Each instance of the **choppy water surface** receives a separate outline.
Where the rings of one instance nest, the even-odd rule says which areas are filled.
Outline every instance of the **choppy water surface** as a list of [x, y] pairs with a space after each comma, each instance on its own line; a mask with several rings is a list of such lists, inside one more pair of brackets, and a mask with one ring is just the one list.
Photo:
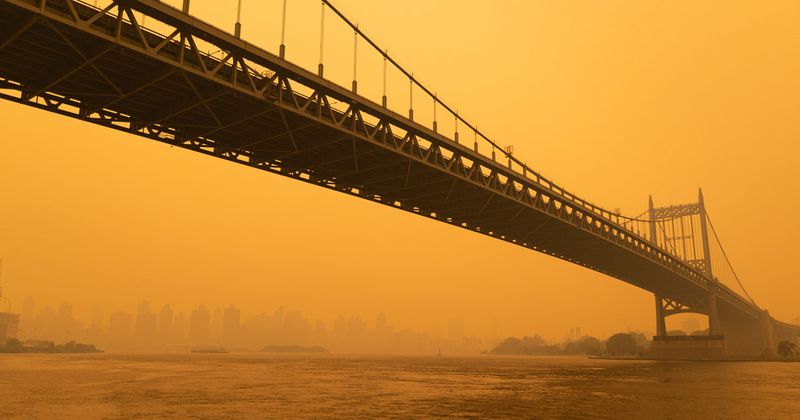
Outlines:
[[397, 417], [451, 416], [551, 418], [672, 418], [723, 419], [746, 418], [800, 418], [800, 363], [682, 363], [592, 360], [579, 358], [498, 357], [494, 356], [450, 357], [225, 354], [221, 355], [96, 355], [0, 355], [0, 418], [82, 418], [187, 417], [202, 418]]

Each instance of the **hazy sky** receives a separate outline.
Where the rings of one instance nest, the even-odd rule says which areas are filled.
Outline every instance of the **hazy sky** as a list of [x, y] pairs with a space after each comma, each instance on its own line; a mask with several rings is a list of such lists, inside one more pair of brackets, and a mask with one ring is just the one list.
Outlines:
[[[5, 258], [4, 289], [16, 307], [28, 295], [40, 305], [70, 300], [78, 307], [131, 308], [142, 299], [186, 311], [200, 303], [215, 305], [239, 304], [247, 314], [289, 305], [314, 318], [331, 319], [338, 314], [388, 314], [393, 324], [418, 329], [462, 317], [468, 334], [487, 335], [494, 319], [501, 334], [541, 334], [558, 339], [572, 326], [601, 336], [626, 327], [654, 331], [653, 296], [621, 282], [553, 258], [434, 221], [263, 172], [8, 102], [0, 102], [0, 254]], [[795, 159], [800, 153], [800, 3], [796, 1], [590, 1], [336, 0], [336, 4], [426, 84], [501, 144], [514, 144], [516, 155], [569, 189], [601, 205], [635, 215], [646, 209], [648, 193], [661, 205], [694, 201], [698, 187], [703, 187], [708, 210], [736, 268], [755, 300], [783, 321], [800, 316], [797, 253], [800, 171]], [[314, 70], [319, 56], [319, 2], [310, 0], [289, 0], [286, 58]], [[280, 0], [244, 1], [243, 38], [275, 52], [279, 44]], [[352, 76], [352, 36], [327, 15], [326, 74], [348, 87]], [[232, 31], [236, 1], [191, 0], [194, 15]], [[359, 90], [377, 100], [380, 94], [381, 61], [366, 54], [359, 58]], [[408, 109], [407, 85], [394, 74], [389, 81], [389, 102], [399, 110]], [[418, 119], [430, 119], [431, 105], [415, 97]]]

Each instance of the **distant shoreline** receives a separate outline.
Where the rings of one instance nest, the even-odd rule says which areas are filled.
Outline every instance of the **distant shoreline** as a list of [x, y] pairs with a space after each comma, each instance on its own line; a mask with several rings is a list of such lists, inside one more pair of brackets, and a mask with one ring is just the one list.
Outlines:
[[51, 341], [46, 341], [30, 340], [23, 343], [16, 339], [10, 339], [0, 346], [0, 354], [74, 354], [97, 353], [103, 353], [103, 350], [98, 349], [93, 345], [85, 344], [72, 341], [62, 344], [57, 345]]
[[626, 357], [604, 356], [586, 356], [590, 359], [597, 360], [637, 361], [652, 361], [675, 362], [770, 362], [789, 363], [800, 362], [800, 358], [749, 358], [741, 357], [719, 358], [668, 358], [640, 357]]
[[310, 346], [310, 347], [294, 345], [270, 345], [263, 348], [260, 352], [265, 353], [328, 353], [328, 350], [320, 346]]

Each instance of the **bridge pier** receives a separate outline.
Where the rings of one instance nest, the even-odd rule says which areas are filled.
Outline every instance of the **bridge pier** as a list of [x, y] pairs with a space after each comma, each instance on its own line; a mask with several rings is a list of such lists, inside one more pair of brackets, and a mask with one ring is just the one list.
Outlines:
[[[720, 312], [720, 325], [722, 334], [726, 337], [726, 342], [730, 356], [745, 357], [760, 357], [766, 353], [773, 351], [775, 347], [767, 336], [772, 334], [768, 333], [767, 321], [763, 314], [757, 318], [728, 309]], [[766, 318], [770, 317], [767, 313]]]
[[776, 321], [767, 310], [761, 310], [757, 317], [730, 309], [720, 312], [721, 328], [726, 337], [730, 354], [739, 357], [772, 357], [776, 356], [778, 345], [781, 341], [788, 341], [800, 345], [800, 329], [796, 326]]
[[661, 337], [667, 337], [666, 320], [666, 312], [663, 306], [663, 298], [659, 295], [655, 293], [656, 315], [656, 336]]
[[[707, 300], [700, 299], [691, 305], [655, 294], [656, 312], [656, 332], [651, 347], [651, 353], [654, 358], [670, 360], [715, 359], [725, 358], [728, 354], [725, 336], [720, 335], [718, 314], [716, 308], [716, 296], [710, 292]], [[669, 336], [666, 327], [666, 317], [677, 314], [692, 313], [708, 313], [709, 323], [709, 335]]]
[[714, 291], [708, 292], [708, 313], [709, 335], [715, 336], [721, 334], [719, 318], [716, 295]]
[[761, 313], [760, 320], [762, 336], [762, 346], [765, 351], [769, 351], [774, 353], [777, 349], [778, 340], [776, 336], [776, 332], [774, 327], [774, 323], [772, 318], [767, 310], [763, 310]]
[[[651, 348], [652, 357], [661, 359], [684, 360], [694, 359], [747, 358], [775, 357], [779, 342], [786, 340], [800, 346], [800, 329], [796, 326], [776, 321], [765, 309], [757, 314], [750, 312], [744, 312], [733, 306], [724, 304], [718, 307], [718, 298], [714, 292], [708, 292], [707, 300], [700, 298], [693, 300], [689, 298], [679, 301], [656, 294], [655, 298], [656, 308], [656, 331]], [[709, 334], [697, 336], [668, 336], [666, 317], [681, 313], [700, 313], [708, 316]]]

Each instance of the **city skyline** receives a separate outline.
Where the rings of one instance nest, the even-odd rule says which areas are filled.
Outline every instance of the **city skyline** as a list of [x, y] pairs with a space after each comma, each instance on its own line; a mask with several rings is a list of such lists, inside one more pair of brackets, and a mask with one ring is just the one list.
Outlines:
[[433, 324], [429, 330], [417, 331], [392, 325], [385, 313], [379, 313], [371, 319], [357, 314], [338, 316], [331, 320], [317, 320], [306, 318], [301, 311], [279, 307], [273, 310], [242, 315], [241, 309], [232, 304], [221, 306], [200, 304], [186, 312], [174, 310], [169, 303], [156, 308], [145, 300], [129, 310], [122, 308], [105, 311], [97, 307], [90, 309], [91, 315], [77, 316], [71, 303], [64, 302], [56, 306], [44, 305], [38, 309], [33, 299], [27, 297], [22, 306], [19, 333], [21, 339], [47, 340], [61, 342], [76, 340], [107, 347], [110, 351], [159, 351], [181, 349], [199, 345], [223, 345], [232, 349], [254, 351], [269, 345], [323, 346], [337, 352], [348, 351], [398, 353], [428, 353], [442, 347], [455, 353], [475, 353], [487, 350], [501, 338], [476, 337], [465, 331], [463, 319], [447, 319], [440, 325]]
[[[233, 304], [223, 306], [199, 304], [187, 311], [176, 310], [169, 304], [153, 305], [147, 300], [129, 308], [118, 308], [106, 311], [97, 307], [83, 310], [84, 315], [77, 315], [70, 302], [38, 307], [33, 299], [27, 297], [22, 305], [18, 337], [23, 340], [43, 340], [59, 342], [78, 341], [99, 346], [108, 351], [185, 351], [194, 346], [220, 345], [235, 351], [256, 351], [270, 345], [320, 346], [334, 352], [404, 354], [427, 354], [444, 349], [451, 353], [474, 354], [489, 350], [508, 337], [542, 336], [534, 329], [514, 334], [483, 337], [470, 333], [462, 319], [446, 319], [422, 331], [393, 325], [386, 314], [380, 313], [371, 318], [357, 314], [340, 315], [331, 320], [309, 319], [299, 310], [286, 309], [282, 306], [269, 310], [242, 314], [241, 309]], [[602, 334], [586, 333], [577, 325], [558, 337], [543, 337], [548, 343], [570, 343], [587, 336], [605, 339]], [[700, 333], [705, 328], [700, 317], [684, 317], [674, 333]], [[618, 330], [652, 335], [650, 331], [639, 331], [627, 327]]]

